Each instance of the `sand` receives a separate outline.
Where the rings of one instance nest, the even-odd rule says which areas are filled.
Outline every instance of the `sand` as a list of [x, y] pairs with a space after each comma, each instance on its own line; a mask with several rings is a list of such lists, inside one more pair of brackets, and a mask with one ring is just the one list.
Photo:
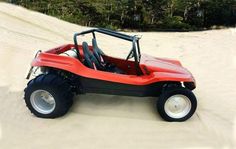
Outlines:
[[[40, 119], [31, 114], [25, 106], [23, 99], [23, 91], [28, 81], [24, 79], [34, 53], [37, 49], [46, 50], [67, 43], [72, 43], [72, 39], [73, 33], [82, 31], [88, 28], [70, 23], [16, 6], [4, 3], [0, 3], [0, 118], [0, 149], [37, 149], [41, 148], [58, 149], [101, 149], [133, 149], [151, 149], [164, 148], [187, 149], [225, 149], [236, 148], [236, 78], [236, 28], [200, 32], [178, 33], [159, 32], [129, 33], [142, 35], [141, 44], [142, 52], [160, 57], [174, 58], [180, 60], [184, 66], [188, 68], [194, 75], [197, 81], [197, 87], [194, 92], [198, 99], [198, 107], [196, 112], [192, 118], [185, 122], [179, 123], [171, 123], [163, 121], [159, 116], [154, 106], [156, 98], [143, 98], [119, 96], [90, 94], [82, 95], [75, 97], [74, 104], [68, 114], [63, 117], [55, 119]], [[108, 45], [116, 44], [116, 40], [112, 41]]]

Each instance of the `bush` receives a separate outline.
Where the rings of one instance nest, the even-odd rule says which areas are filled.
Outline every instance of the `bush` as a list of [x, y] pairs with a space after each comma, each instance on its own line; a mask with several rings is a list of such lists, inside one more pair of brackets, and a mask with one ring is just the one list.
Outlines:
[[169, 17], [164, 18], [161, 24], [160, 23], [161, 28], [170, 29], [175, 29], [184, 30], [188, 30], [192, 28], [190, 25], [183, 22], [183, 18], [180, 16], [172, 16], [174, 17], [167, 16]]

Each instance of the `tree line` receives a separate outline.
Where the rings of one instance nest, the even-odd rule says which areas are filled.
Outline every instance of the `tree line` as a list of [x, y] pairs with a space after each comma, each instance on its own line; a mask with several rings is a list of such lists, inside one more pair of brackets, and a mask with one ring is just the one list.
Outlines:
[[126, 29], [149, 30], [193, 30], [206, 29], [216, 25], [217, 26], [234, 26], [236, 23], [236, 0], [118, 0], [120, 1], [114, 0], [5, 0], [8, 2], [18, 5], [50, 15], [54, 16], [67, 21], [85, 26], [102, 27], [113, 29]]

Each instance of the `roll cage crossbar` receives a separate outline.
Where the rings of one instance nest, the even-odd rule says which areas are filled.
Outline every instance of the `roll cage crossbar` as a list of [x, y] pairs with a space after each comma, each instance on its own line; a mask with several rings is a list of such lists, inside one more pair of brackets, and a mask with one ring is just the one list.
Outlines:
[[87, 34], [92, 33], [94, 39], [96, 39], [96, 35], [95, 34], [96, 32], [104, 34], [118, 38], [132, 42], [132, 48], [127, 58], [128, 59], [130, 57], [134, 57], [134, 58], [136, 65], [136, 70], [138, 75], [142, 74], [141, 73], [139, 68], [139, 64], [141, 56], [139, 42], [140, 37], [136, 36], [138, 35], [131, 36], [124, 34], [116, 32], [111, 30], [100, 28], [96, 29], [93, 29], [74, 34], [74, 42], [75, 48], [78, 52], [78, 53], [79, 60], [81, 60], [81, 56], [79, 52], [77, 39], [78, 37], [78, 36]]

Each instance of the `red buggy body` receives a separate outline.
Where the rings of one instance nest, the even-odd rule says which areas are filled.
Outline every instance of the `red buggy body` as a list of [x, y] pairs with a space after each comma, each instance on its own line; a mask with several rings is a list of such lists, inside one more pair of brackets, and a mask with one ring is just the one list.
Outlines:
[[[46, 77], [50, 80], [54, 77], [61, 77], [57, 80], [67, 80], [67, 87], [72, 89], [68, 92], [85, 93], [96, 93], [122, 95], [135, 96], [159, 96], [159, 102], [157, 102], [158, 110], [163, 119], [170, 121], [183, 121], [191, 117], [195, 110], [197, 102], [195, 97], [191, 91], [196, 87], [195, 81], [193, 76], [187, 69], [183, 67], [179, 61], [170, 59], [159, 58], [144, 54], [141, 55], [139, 44], [139, 38], [136, 36], [130, 36], [105, 29], [94, 29], [75, 34], [74, 39], [74, 44], [68, 44], [57, 47], [44, 52], [38, 53], [32, 62], [32, 67], [38, 67], [42, 69], [43, 75], [37, 77]], [[133, 47], [125, 60], [104, 54], [97, 46], [95, 33], [96, 32], [123, 39], [131, 42]], [[26, 87], [26, 97], [28, 97], [28, 107], [36, 116], [48, 118], [57, 117], [51, 113], [43, 114], [37, 107], [36, 103], [40, 99], [33, 99], [32, 94], [37, 91], [29, 91], [29, 94]], [[81, 45], [76, 44], [78, 36], [85, 34], [93, 34], [93, 45], [88, 46], [85, 42]], [[61, 55], [72, 49], [75, 49], [76, 56]], [[47, 91], [46, 88], [43, 94], [49, 93], [54, 102], [56, 101], [52, 94], [57, 91]], [[29, 83], [27, 87], [41, 86], [36, 77], [34, 82], [37, 82], [36, 85]], [[177, 102], [178, 97], [182, 103]], [[128, 60], [134, 57], [134, 61]], [[181, 114], [181, 106], [184, 113]], [[180, 112], [176, 114], [176, 110], [180, 110]], [[41, 82], [44, 84], [48, 84], [48, 82]], [[173, 96], [176, 98], [170, 101]], [[57, 83], [54, 85], [58, 85], [61, 83]], [[31, 72], [27, 75], [30, 76]], [[171, 105], [165, 105], [169, 103]], [[63, 115], [65, 111], [60, 116]]]

